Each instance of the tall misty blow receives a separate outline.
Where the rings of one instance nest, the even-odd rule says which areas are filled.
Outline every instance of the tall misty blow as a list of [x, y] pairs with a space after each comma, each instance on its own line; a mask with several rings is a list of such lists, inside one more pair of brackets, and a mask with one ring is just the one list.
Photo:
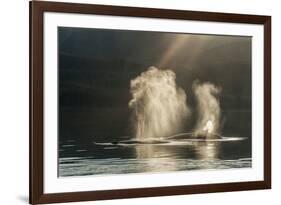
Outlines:
[[129, 107], [132, 112], [132, 118], [134, 134], [136, 138], [142, 140], [152, 138], [159, 138], [171, 135], [181, 131], [184, 123], [189, 114], [189, 110], [186, 104], [186, 94], [184, 90], [176, 86], [176, 76], [174, 72], [170, 70], [161, 70], [155, 67], [149, 67], [148, 70], [142, 73], [130, 82], [130, 90], [132, 97], [129, 103]]
[[197, 119], [197, 123], [194, 131], [194, 135], [197, 136], [201, 136], [210, 137], [211, 134], [219, 134], [220, 124], [220, 117], [221, 113], [220, 106], [220, 102], [218, 98], [219, 93], [221, 92], [221, 88], [217, 87], [213, 84], [208, 82], [206, 83], [200, 83], [196, 80], [193, 84], [193, 91], [196, 98], [197, 104], [197, 110], [198, 114]]

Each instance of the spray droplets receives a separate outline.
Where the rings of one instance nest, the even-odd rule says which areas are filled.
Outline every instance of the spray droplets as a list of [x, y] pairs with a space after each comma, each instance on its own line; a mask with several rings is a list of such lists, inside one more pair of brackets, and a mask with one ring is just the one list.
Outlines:
[[[149, 67], [148, 70], [142, 73], [131, 81], [130, 88], [132, 98], [129, 103], [129, 107], [132, 111], [132, 118], [134, 134], [137, 139], [143, 140], [151, 138], [160, 138], [169, 136], [183, 131], [184, 126], [187, 122], [190, 111], [186, 101], [186, 94], [184, 90], [176, 85], [176, 74], [170, 70], [161, 70], [155, 67]], [[193, 136], [201, 137], [199, 136], [209, 137], [213, 134], [218, 134], [220, 126], [220, 105], [218, 95], [222, 90], [211, 83], [201, 83], [195, 81], [192, 87], [197, 103], [197, 121]]]
[[194, 131], [194, 135], [197, 136], [201, 136], [210, 137], [212, 133], [213, 134], [218, 134], [219, 130], [220, 122], [220, 117], [221, 113], [220, 108], [220, 103], [218, 98], [218, 94], [221, 92], [221, 88], [217, 87], [213, 84], [208, 82], [206, 83], [200, 83], [196, 80], [193, 84], [193, 91], [196, 98], [197, 104], [197, 123]]
[[144, 139], [169, 136], [182, 130], [184, 122], [189, 114], [189, 110], [186, 103], [186, 95], [183, 89], [177, 87], [175, 82], [176, 76], [174, 72], [170, 70], [161, 70], [155, 67], [150, 67], [146, 72], [140, 73], [142, 74], [131, 81], [131, 90], [132, 98], [129, 103], [129, 106], [132, 110], [132, 119], [136, 138], [140, 139]]

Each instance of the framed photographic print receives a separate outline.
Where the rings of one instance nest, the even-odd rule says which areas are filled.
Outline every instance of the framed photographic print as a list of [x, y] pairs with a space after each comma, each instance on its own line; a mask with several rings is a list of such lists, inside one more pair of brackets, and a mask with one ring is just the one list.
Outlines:
[[271, 188], [271, 16], [266, 16], [142, 8], [66, 3], [30, 1], [30, 203], [35, 204], [140, 197], [247, 190]]

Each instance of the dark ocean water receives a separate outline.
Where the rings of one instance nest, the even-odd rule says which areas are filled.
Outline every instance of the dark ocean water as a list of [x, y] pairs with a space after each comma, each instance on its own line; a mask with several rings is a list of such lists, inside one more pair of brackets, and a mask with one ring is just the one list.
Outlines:
[[250, 139], [246, 137], [239, 137], [231, 136], [218, 140], [195, 140], [183, 135], [180, 139], [175, 139], [153, 140], [149, 142], [143, 142], [131, 140], [125, 140], [120, 142], [105, 140], [97, 142], [88, 137], [88, 142], [79, 142], [75, 140], [67, 140], [60, 143], [59, 152], [60, 156], [59, 161], [59, 176], [63, 177], [70, 176], [79, 176], [103, 174], [121, 174], [130, 173], [153, 172], [162, 172], [181, 171], [209, 169], [207, 170], [222, 169], [247, 168], [251, 166], [252, 162], [250, 149], [251, 145]]
[[60, 109], [60, 125], [58, 171], [59, 177], [74, 176], [121, 174], [131, 173], [185, 171], [192, 170], [209, 170], [247, 168], [252, 167], [252, 151], [251, 147], [252, 143], [251, 130], [251, 112], [247, 110], [229, 110], [222, 112], [222, 116], [225, 118], [221, 135], [224, 138], [217, 140], [195, 140], [188, 134], [170, 138], [156, 139], [144, 142], [140, 141], [135, 141], [131, 136], [125, 135], [128, 122], [119, 117], [119, 120], [111, 117], [114, 110], [109, 108], [102, 110], [102, 115], [95, 109]]

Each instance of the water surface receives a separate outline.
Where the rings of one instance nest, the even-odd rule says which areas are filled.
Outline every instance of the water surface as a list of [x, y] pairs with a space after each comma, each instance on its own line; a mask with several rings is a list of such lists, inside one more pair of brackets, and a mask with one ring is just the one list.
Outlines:
[[110, 142], [106, 141], [102, 142], [80, 143], [73, 140], [66, 141], [60, 145], [59, 172], [59, 176], [63, 177], [70, 176], [79, 176], [103, 174], [119, 174], [149, 172], [168, 172], [177, 171], [200, 170], [205, 169], [209, 170], [224, 169], [247, 168], [252, 166], [251, 154], [248, 148], [250, 145], [250, 140], [246, 138], [235, 138], [227, 137], [222, 140], [207, 140], [175, 139], [152, 141], [145, 143], [132, 140], [128, 140], [116, 142]]

